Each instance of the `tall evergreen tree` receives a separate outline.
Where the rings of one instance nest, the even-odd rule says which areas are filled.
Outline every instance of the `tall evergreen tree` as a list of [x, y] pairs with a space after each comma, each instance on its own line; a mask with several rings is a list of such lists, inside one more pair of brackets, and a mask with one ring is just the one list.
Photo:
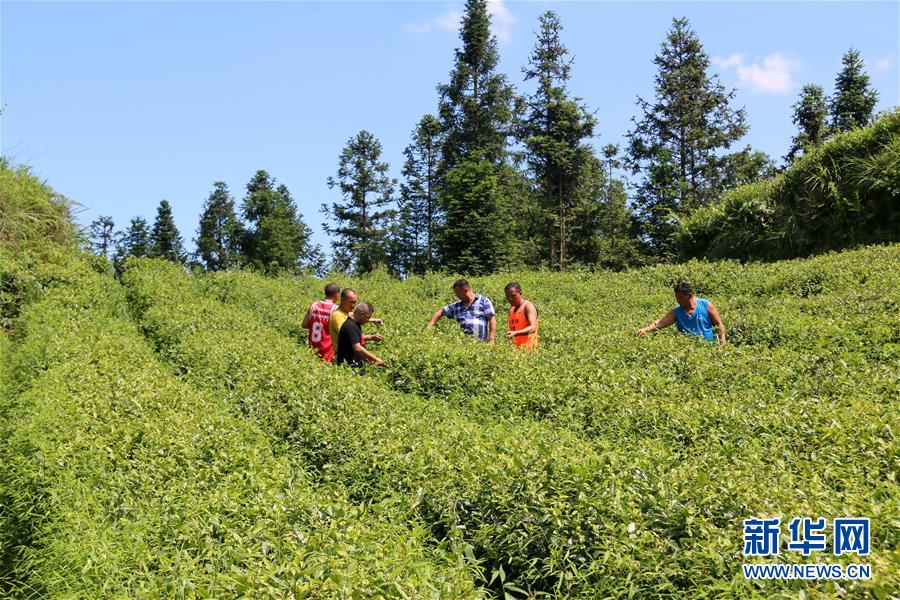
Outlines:
[[[455, 61], [449, 83], [438, 87], [440, 97], [439, 114], [443, 135], [438, 176], [441, 188], [440, 203], [445, 216], [439, 241], [439, 255], [445, 267], [464, 272], [483, 272], [487, 264], [508, 266], [520, 255], [519, 240], [514, 236], [513, 211], [510, 205], [514, 200], [519, 179], [509, 172], [507, 142], [513, 131], [516, 115], [521, 108], [520, 101], [505, 76], [496, 71], [499, 58], [496, 38], [491, 33], [486, 0], [467, 0], [460, 32], [462, 47], [455, 50]], [[477, 186], [478, 192], [459, 186], [460, 181], [469, 181]], [[488, 177], [483, 181], [472, 181], [472, 175]]]
[[139, 216], [131, 219], [129, 226], [125, 231], [119, 233], [115, 251], [112, 259], [115, 275], [121, 277], [126, 259], [131, 256], [144, 257], [148, 256], [151, 248], [151, 243], [150, 239], [151, 233], [148, 223], [144, 218]]
[[877, 91], [869, 87], [870, 81], [869, 75], [864, 71], [864, 64], [859, 52], [852, 47], [842, 58], [843, 67], [837, 76], [835, 82], [835, 91], [831, 101], [831, 117], [833, 129], [839, 132], [849, 131], [854, 128], [868, 125], [872, 119], [874, 108], [877, 103], [878, 97]]
[[443, 250], [444, 267], [452, 272], [476, 275], [490, 273], [501, 267], [500, 258], [504, 253], [503, 240], [509, 239], [510, 231], [499, 230], [498, 226], [508, 224], [510, 220], [502, 218], [503, 207], [500, 200], [500, 188], [496, 166], [490, 161], [473, 152], [459, 164], [448, 172], [445, 178], [445, 192], [442, 196], [447, 224], [440, 232], [439, 242]]
[[444, 133], [441, 157], [442, 173], [454, 167], [471, 154], [477, 152], [484, 159], [498, 165], [506, 156], [507, 139], [512, 133], [517, 96], [505, 76], [496, 71], [499, 58], [496, 37], [490, 33], [490, 21], [486, 0], [467, 0], [460, 32], [462, 47], [455, 50], [455, 64], [448, 84], [437, 86], [440, 97], [439, 116]]
[[307, 262], [316, 260], [314, 249], [310, 248], [311, 230], [304, 222], [287, 187], [282, 184], [276, 186], [276, 180], [264, 170], [258, 170], [247, 186], [247, 193], [242, 204], [242, 213], [249, 225], [243, 236], [242, 249], [245, 263], [264, 273], [297, 272]]
[[171, 206], [167, 200], [162, 200], [157, 210], [157, 215], [155, 219], [150, 238], [151, 244], [149, 256], [163, 258], [172, 262], [185, 263], [185, 255], [182, 238], [176, 226], [173, 216]]
[[405, 160], [402, 172], [404, 179], [400, 186], [400, 194], [398, 202], [399, 220], [397, 228], [397, 253], [401, 256], [402, 270], [407, 274], [412, 273], [421, 274], [436, 267], [435, 236], [440, 220], [437, 177], [441, 138], [441, 124], [433, 115], [425, 115], [418, 123], [413, 133], [411, 142], [404, 151]]
[[628, 200], [624, 181], [614, 176], [615, 170], [621, 168], [622, 163], [618, 158], [619, 147], [615, 144], [607, 144], [602, 149], [603, 159], [602, 163], [598, 161], [590, 171], [603, 172], [604, 178], [594, 178], [596, 188], [604, 190], [597, 217], [595, 258], [594, 262], [604, 268], [619, 270], [641, 264], [639, 242], [634, 225], [634, 216], [627, 203]]
[[723, 187], [727, 189], [751, 183], [761, 179], [774, 176], [777, 170], [774, 161], [765, 152], [752, 149], [749, 145], [741, 150], [727, 155], [723, 159]]
[[[529, 113], [522, 127], [529, 165], [534, 175], [553, 234], [547, 242], [550, 265], [564, 270], [568, 261], [567, 246], [572, 235], [575, 189], [584, 169], [593, 156], [593, 151], [586, 141], [594, 135], [595, 119], [577, 99], [570, 99], [567, 88], [572, 62], [560, 38], [562, 26], [558, 17], [552, 10], [540, 15], [540, 29], [537, 42], [527, 65], [523, 70], [526, 81], [537, 80], [538, 88], [528, 101]], [[576, 260], [586, 258], [575, 255]]]
[[828, 100], [822, 87], [814, 84], [808, 84], [802, 88], [799, 99], [792, 107], [794, 111], [792, 121], [798, 128], [798, 133], [792, 140], [791, 148], [785, 158], [788, 162], [792, 162], [798, 155], [822, 144], [828, 132], [827, 118], [828, 114]]
[[114, 231], [115, 227], [112, 217], [106, 216], [101, 216], [89, 225], [89, 234], [91, 247], [94, 252], [100, 256], [108, 258], [110, 250], [113, 249], [117, 237]]
[[197, 253], [207, 271], [216, 271], [233, 267], [238, 263], [240, 252], [240, 244], [243, 233], [241, 224], [235, 212], [235, 205], [224, 182], [215, 182], [213, 190], [205, 202], [200, 218], [196, 241]]
[[720, 153], [744, 135], [747, 129], [744, 108], [733, 110], [728, 104], [734, 99], [735, 91], [726, 92], [716, 76], [707, 74], [710, 62], [697, 36], [685, 18], [675, 19], [660, 52], [653, 60], [658, 69], [655, 81], [655, 98], [652, 103], [638, 97], [638, 106], [642, 113], [640, 120], [634, 119], [634, 128], [629, 133], [629, 157], [634, 173], [641, 173], [643, 180], [639, 185], [637, 198], [652, 249], [660, 257], [671, 252], [671, 236], [677, 228], [677, 217], [713, 200], [723, 187], [725, 160]]
[[145, 257], [149, 255], [152, 247], [151, 236], [151, 232], [148, 222], [142, 217], [138, 216], [131, 219], [128, 229], [124, 233], [121, 239], [121, 244], [125, 256]]
[[382, 145], [370, 132], [364, 130], [349, 139], [341, 153], [336, 177], [329, 177], [327, 181], [329, 188], [339, 188], [344, 201], [322, 204], [322, 211], [333, 221], [333, 225], [325, 224], [325, 232], [337, 236], [333, 243], [337, 259], [342, 267], [358, 273], [370, 272], [375, 266], [388, 263], [389, 228], [395, 216], [395, 210], [391, 207], [394, 182], [387, 175], [389, 164], [381, 161]]

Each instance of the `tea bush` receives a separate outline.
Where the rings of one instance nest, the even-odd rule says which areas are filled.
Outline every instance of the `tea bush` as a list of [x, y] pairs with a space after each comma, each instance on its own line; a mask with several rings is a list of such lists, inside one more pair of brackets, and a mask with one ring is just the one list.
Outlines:
[[[726, 542], [715, 528], [696, 528], [683, 505], [688, 486], [668, 487], [668, 471], [674, 467], [668, 450], [654, 440], [635, 444], [627, 454], [613, 451], [612, 444], [602, 453], [568, 432], [519, 418], [482, 424], [466, 419], [444, 404], [393, 391], [346, 368], [327, 368], [304, 349], [263, 326], [252, 314], [191, 294], [189, 279], [175, 267], [143, 261], [132, 264], [123, 277], [142, 324], [167, 357], [198, 384], [228, 391], [249, 416], [316, 465], [324, 480], [341, 480], [359, 498], [393, 498], [406, 503], [430, 525], [437, 540], [456, 540], [484, 565], [488, 582], [511, 593], [553, 592], [567, 596], [677, 595], [687, 589], [707, 589], [742, 597], [751, 592], [743, 582], [725, 574], [724, 562], [736, 544]], [[715, 513], [731, 513], [738, 509], [725, 494], [709, 502]], [[711, 545], [697, 541], [714, 533]], [[636, 521], [646, 525], [632, 534]], [[647, 564], [659, 565], [653, 569], [638, 568]], [[649, 511], [655, 519], [644, 522]]]
[[[720, 537], [739, 538], [740, 520], [750, 514], [875, 514], [881, 572], [873, 587], [877, 594], [897, 587], [897, 527], [890, 516], [898, 509], [896, 430], [900, 422], [894, 403], [898, 395], [898, 333], [900, 329], [897, 264], [900, 246], [887, 246], [768, 265], [693, 262], [623, 274], [536, 273], [473, 279], [476, 291], [486, 292], [498, 303], [505, 282], [517, 278], [541, 311], [541, 351], [527, 355], [502, 344], [492, 348], [463, 337], [454, 323], [433, 334], [422, 331], [432, 310], [449, 300], [450, 278], [432, 276], [401, 283], [377, 276], [350, 282], [386, 321], [386, 340], [376, 352], [388, 360], [389, 369], [377, 376], [393, 388], [449, 404], [488, 426], [499, 418], [547, 420], [585, 436], [599, 453], [657, 446], [655, 456], [668, 470], [659, 480], [680, 488], [685, 513], [719, 514], [712, 529]], [[264, 279], [244, 272], [205, 277], [202, 286], [210, 295], [252, 310], [288, 336], [301, 337], [299, 322], [308, 303], [320, 296], [320, 282]], [[637, 340], [632, 333], [673, 305], [670, 284], [686, 276], [720, 306], [734, 343], [724, 349], [667, 332]], [[660, 519], [675, 537], [683, 533], [668, 515]]]
[[17, 323], [18, 342], [14, 350], [14, 393], [3, 394], [3, 443], [0, 447], [3, 553], [7, 592], [24, 596], [105, 598], [110, 597], [184, 598], [205, 597], [473, 597], [476, 592], [467, 568], [422, 544], [422, 533], [391, 522], [375, 508], [369, 510], [349, 501], [338, 485], [318, 488], [302, 469], [273, 453], [266, 437], [249, 423], [231, 415], [231, 407], [215, 396], [189, 387], [163, 368], [134, 327], [123, 320], [124, 297], [117, 283], [78, 263], [60, 266], [48, 265], [38, 274], [44, 289], [41, 300], [26, 307]]

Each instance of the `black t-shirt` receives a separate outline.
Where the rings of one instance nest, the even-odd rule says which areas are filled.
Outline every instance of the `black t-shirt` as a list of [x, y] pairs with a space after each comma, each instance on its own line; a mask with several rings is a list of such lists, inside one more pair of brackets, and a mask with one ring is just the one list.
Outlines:
[[340, 364], [349, 363], [358, 366], [364, 366], [366, 361], [363, 356], [354, 350], [355, 345], [362, 342], [362, 333], [361, 328], [351, 316], [345, 320], [339, 332], [338, 345], [338, 351], [336, 357], [336, 364]]

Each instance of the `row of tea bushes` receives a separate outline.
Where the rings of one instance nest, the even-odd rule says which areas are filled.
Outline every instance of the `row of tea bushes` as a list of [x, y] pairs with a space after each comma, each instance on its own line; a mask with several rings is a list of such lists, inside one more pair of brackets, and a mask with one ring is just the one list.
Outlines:
[[[786, 344], [773, 349], [739, 345], [723, 349], [667, 333], [635, 340], [631, 333], [599, 328], [582, 339], [553, 344], [534, 355], [519, 353], [501, 343], [496, 347], [470, 343], [451, 325], [451, 332], [423, 333], [420, 325], [407, 327], [422, 299], [402, 284], [369, 280], [360, 281], [360, 288], [388, 313], [388, 339], [378, 351], [390, 363], [384, 379], [403, 391], [444, 399], [475, 416], [514, 415], [551, 420], [592, 437], [628, 438], [630, 434], [659, 437], [671, 445], [700, 445], [715, 440], [708, 435], [710, 427], [751, 438], [776, 432], [780, 416], [758, 413], [759, 400], [801, 409], [811, 401], [828, 409], [817, 411], [805, 451], [828, 445], [832, 437], [818, 434], [835, 422], [853, 422], [861, 413], [884, 415], [897, 388], [896, 360], [875, 360], [874, 348], [888, 358], [896, 356], [891, 339], [898, 331], [873, 334], [871, 347], [848, 335], [841, 344], [809, 346], [801, 351]], [[795, 313], [801, 312], [798, 302], [810, 303], [810, 298], [774, 297], [784, 286], [787, 271], [802, 279], [805, 271], [821, 272], [823, 280], [836, 279], [833, 289], [821, 290], [830, 300], [808, 310], [825, 312], [851, 293], [875, 294], [900, 284], [900, 277], [888, 268], [899, 247], [877, 248], [812, 261], [812, 266], [799, 261], [769, 269], [754, 268], [754, 277], [738, 278], [759, 297], [761, 287], [770, 291], [760, 302], [788, 306]], [[303, 312], [302, 286], [286, 280], [270, 280], [247, 274], [231, 274], [207, 279], [206, 284], [217, 296], [255, 311], [283, 332], [296, 337]], [[890, 294], [883, 294], [887, 311], [877, 319], [862, 310], [847, 311], [843, 319], [826, 319], [840, 336], [873, 322], [883, 326], [897, 319], [897, 310], [890, 311]], [[577, 297], [588, 293], [589, 281], [578, 286], [569, 275], [550, 276], [549, 287], [564, 290]], [[852, 436], [842, 448], [851, 459], [859, 448], [884, 446], [877, 426], [873, 438]], [[722, 286], [711, 273], [703, 274], [704, 287]], [[739, 385], [727, 379], [730, 373], [743, 378]], [[652, 275], [661, 279], [673, 277], [654, 269]], [[547, 292], [535, 285], [538, 294]]]
[[2, 486], [7, 495], [4, 510], [15, 514], [13, 572], [6, 575], [22, 596], [106, 598], [115, 597], [179, 598], [208, 597], [473, 597], [476, 592], [469, 571], [421, 544], [424, 533], [385, 521], [384, 515], [349, 502], [338, 486], [317, 488], [303, 470], [274, 454], [266, 436], [249, 423], [231, 414], [231, 407], [220, 398], [187, 386], [161, 365], [136, 329], [122, 318], [125, 298], [118, 283], [77, 263], [45, 269], [43, 299], [25, 308], [16, 324], [19, 341], [14, 349], [16, 398], [5, 396]]
[[[685, 481], [670, 487], [672, 465], [668, 451], [654, 440], [624, 450], [611, 444], [601, 453], [568, 432], [520, 420], [477, 425], [446, 405], [393, 391], [348, 369], [326, 367], [304, 349], [264, 326], [250, 313], [192, 293], [192, 283], [178, 268], [145, 260], [131, 263], [123, 278], [143, 326], [164, 355], [199, 385], [228, 392], [250, 417], [316, 465], [324, 480], [340, 480], [360, 498], [393, 498], [408, 505], [427, 522], [438, 540], [457, 540], [485, 566], [487, 581], [511, 594], [549, 592], [567, 596], [677, 595], [691, 589], [742, 597], [754, 594], [729, 562], [740, 540], [727, 540], [707, 515], [698, 515], [694, 524], [687, 498], [696, 473], [677, 472]], [[728, 515], [738, 508], [716, 504], [732, 501], [730, 490], [709, 498], [705, 510]]]
[[[452, 325], [449, 332], [423, 333], [421, 314], [440, 302], [434, 277], [402, 283], [371, 277], [350, 283], [387, 318], [388, 339], [377, 351], [391, 366], [382, 376], [392, 387], [447, 402], [488, 423], [500, 416], [548, 419], [591, 438], [598, 449], [646, 447], [651, 439], [671, 452], [667, 467], [699, 473], [696, 479], [712, 490], [688, 491], [690, 509], [709, 509], [710, 499], [725, 493], [707, 482], [728, 479], [738, 489], [729, 491], [740, 510], [725, 515], [737, 532], [741, 514], [791, 510], [830, 514], [856, 513], [872, 516], [884, 566], [896, 563], [897, 535], [891, 515], [898, 507], [896, 431], [900, 423], [892, 402], [899, 394], [896, 355], [896, 332], [882, 327], [897, 319], [896, 311], [882, 314], [868, 344], [851, 334], [873, 318], [859, 309], [834, 325], [839, 345], [807, 344], [805, 349], [786, 344], [772, 348], [747, 344], [721, 348], [671, 334], [636, 340], [631, 333], [597, 328], [582, 339], [562, 335], [538, 353], [529, 355], [501, 346], [491, 347], [463, 338]], [[703, 286], [725, 288], [741, 300], [756, 296], [758, 303], [787, 304], [794, 313], [825, 314], [849, 295], [868, 294], [889, 309], [898, 277], [890, 267], [900, 247], [878, 247], [857, 252], [769, 266], [751, 265], [736, 281], [711, 266], [702, 273]], [[244, 273], [205, 277], [203, 284], [210, 294], [256, 312], [275, 327], [296, 338], [305, 306], [321, 293], [307, 281], [271, 280]], [[561, 273], [529, 284], [539, 298], [564, 289], [576, 298], [597, 292], [583, 276]], [[675, 266], [633, 273], [631, 287], [659, 287], [669, 294], [667, 281], [679, 276]], [[885, 568], [873, 589], [890, 589], [891, 568]], [[812, 328], [807, 340], [814, 340], [822, 331]], [[496, 279], [486, 278], [480, 288], [489, 288]], [[560, 306], [551, 298], [538, 306]], [[814, 294], [807, 282], [820, 280]], [[626, 279], [616, 289], [629, 288]]]

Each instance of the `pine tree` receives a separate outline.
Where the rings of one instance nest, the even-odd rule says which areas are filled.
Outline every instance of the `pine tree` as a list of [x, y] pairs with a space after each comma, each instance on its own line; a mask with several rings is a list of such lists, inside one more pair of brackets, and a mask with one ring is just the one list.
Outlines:
[[444, 207], [448, 226], [441, 230], [439, 241], [444, 251], [444, 267], [451, 272], [475, 275], [491, 273], [497, 268], [496, 258], [500, 253], [499, 240], [504, 238], [503, 232], [495, 230], [495, 216], [499, 209], [499, 188], [495, 165], [489, 160], [471, 153], [465, 160], [447, 173], [445, 184]]
[[460, 32], [463, 48], [455, 50], [455, 64], [448, 84], [438, 86], [440, 98], [439, 116], [444, 134], [441, 157], [442, 173], [454, 167], [471, 154], [477, 152], [482, 159], [498, 164], [506, 157], [507, 138], [511, 135], [517, 97], [504, 75], [496, 72], [499, 56], [496, 37], [491, 34], [486, 0], [467, 0]]
[[118, 233], [118, 239], [112, 259], [115, 276], [120, 278], [124, 270], [126, 259], [131, 256], [142, 257], [148, 256], [151, 246], [150, 237], [151, 233], [147, 221], [141, 217], [133, 217], [126, 231]]
[[[439, 115], [443, 136], [438, 174], [441, 210], [446, 214], [439, 240], [439, 257], [445, 267], [464, 272], [485, 272], [485, 265], [511, 266], [511, 261], [520, 255], [520, 242], [514, 235], [514, 213], [512, 205], [520, 178], [509, 172], [507, 142], [513, 131], [516, 116], [521, 108], [520, 101], [505, 76], [496, 71], [499, 58], [496, 38], [491, 33], [486, 0], [467, 0], [460, 32], [462, 47], [455, 50], [455, 61], [449, 83], [438, 87], [440, 96]], [[477, 187], [478, 192], [458, 186], [459, 181], [469, 181]], [[471, 180], [475, 174], [489, 178], [483, 181]], [[491, 237], [490, 243], [485, 243], [484, 234]]]
[[792, 162], [801, 154], [822, 144], [828, 133], [827, 117], [828, 113], [828, 100], [822, 87], [814, 84], [808, 84], [802, 88], [799, 99], [792, 107], [794, 112], [792, 121], [798, 128], [798, 133], [792, 140], [791, 148], [785, 158], [787, 162]]
[[[548, 240], [550, 265], [564, 270], [568, 259], [567, 246], [572, 235], [570, 231], [574, 226], [573, 213], [576, 186], [584, 168], [594, 155], [586, 141], [594, 135], [595, 119], [577, 99], [570, 99], [566, 86], [570, 76], [572, 59], [567, 58], [568, 51], [560, 39], [562, 26], [557, 15], [550, 10], [540, 16], [540, 29], [537, 42], [527, 65], [523, 70], [526, 81], [537, 80], [538, 88], [529, 99], [529, 114], [522, 127], [529, 165], [539, 188], [539, 194], [553, 234]], [[585, 257], [575, 253], [575, 259], [584, 262]]]
[[723, 188], [729, 189], [754, 182], [762, 179], [774, 176], [777, 171], [774, 160], [763, 151], [753, 150], [749, 145], [739, 151], [726, 155], [723, 160]]
[[440, 222], [437, 175], [441, 140], [441, 124], [433, 115], [425, 115], [418, 123], [413, 133], [411, 142], [404, 151], [405, 160], [402, 172], [405, 181], [401, 182], [398, 203], [399, 221], [397, 225], [396, 248], [393, 252], [400, 257], [401, 269], [404, 274], [414, 273], [421, 274], [436, 267], [435, 234]]
[[276, 187], [276, 180], [264, 170], [258, 170], [247, 186], [247, 193], [240, 208], [249, 226], [243, 236], [242, 250], [244, 262], [253, 268], [267, 274], [286, 272], [297, 273], [309, 260], [316, 260], [314, 248], [309, 247], [312, 231], [303, 221], [287, 187], [282, 184]]
[[719, 154], [744, 135], [746, 129], [744, 108], [733, 110], [728, 104], [734, 99], [735, 89], [727, 93], [715, 75], [708, 76], [709, 60], [697, 36], [686, 19], [675, 19], [660, 52], [653, 60], [658, 69], [655, 81], [655, 98], [652, 103], [638, 97], [638, 105], [642, 113], [640, 120], [634, 119], [634, 129], [628, 134], [630, 163], [634, 173], [641, 173], [643, 177], [638, 189], [638, 202], [652, 249], [659, 257], [671, 252], [671, 236], [677, 228], [677, 217], [712, 201], [721, 191], [725, 174], [725, 159]]
[[327, 181], [329, 188], [339, 187], [343, 200], [323, 205], [321, 211], [333, 221], [333, 225], [325, 224], [325, 232], [337, 236], [333, 243], [336, 256], [342, 268], [358, 273], [367, 273], [380, 264], [387, 265], [389, 255], [389, 228], [395, 216], [395, 210], [391, 208], [394, 182], [387, 175], [389, 164], [381, 161], [382, 145], [370, 132], [364, 130], [349, 139], [340, 155], [336, 179], [330, 176]]
[[227, 186], [224, 182], [214, 182], [214, 189], [206, 200], [200, 219], [196, 241], [197, 253], [207, 271], [216, 271], [233, 267], [238, 263], [240, 255], [240, 244], [243, 233], [241, 224], [236, 215], [234, 201], [230, 196]]
[[121, 238], [121, 244], [125, 256], [145, 257], [149, 255], [152, 246], [151, 237], [151, 232], [148, 223], [143, 217], [138, 216], [131, 219], [129, 226]]
[[878, 97], [877, 91], [869, 88], [870, 80], [869, 76], [864, 70], [864, 64], [859, 52], [852, 47], [842, 58], [843, 68], [837, 76], [835, 82], [835, 92], [831, 100], [831, 119], [833, 129], [838, 132], [845, 132], [854, 128], [868, 125], [872, 119], [874, 108], [877, 103]]
[[117, 240], [117, 237], [114, 231], [115, 227], [112, 217], [106, 216], [101, 216], [89, 225], [89, 233], [91, 248], [97, 255], [108, 258], [110, 250], [112, 250]]
[[162, 200], [157, 210], [157, 215], [151, 233], [150, 239], [151, 243], [149, 256], [162, 258], [177, 263], [184, 263], [186, 257], [183, 246], [183, 241], [174, 221], [171, 206], [167, 200]]

